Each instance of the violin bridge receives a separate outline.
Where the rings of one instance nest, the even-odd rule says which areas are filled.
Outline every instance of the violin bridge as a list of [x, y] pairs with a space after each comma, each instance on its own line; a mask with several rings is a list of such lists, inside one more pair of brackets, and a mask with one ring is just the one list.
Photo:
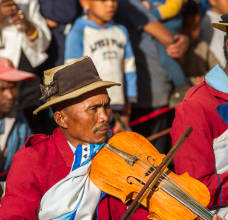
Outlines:
[[156, 167], [152, 165], [146, 172], [144, 175], [145, 176], [149, 176], [156, 168]]

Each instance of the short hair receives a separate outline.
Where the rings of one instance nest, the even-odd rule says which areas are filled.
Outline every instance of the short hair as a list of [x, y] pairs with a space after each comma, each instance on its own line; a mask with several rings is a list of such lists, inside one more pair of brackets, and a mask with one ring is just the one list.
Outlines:
[[185, 16], [194, 16], [198, 14], [201, 14], [202, 12], [202, 7], [200, 1], [196, 0], [188, 0], [183, 6], [182, 10], [182, 14]]
[[51, 107], [51, 108], [54, 114], [56, 111], [60, 111], [71, 105], [73, 104], [71, 103], [75, 103], [75, 101], [77, 98], [73, 99], [67, 100], [66, 101], [58, 103], [52, 106]]

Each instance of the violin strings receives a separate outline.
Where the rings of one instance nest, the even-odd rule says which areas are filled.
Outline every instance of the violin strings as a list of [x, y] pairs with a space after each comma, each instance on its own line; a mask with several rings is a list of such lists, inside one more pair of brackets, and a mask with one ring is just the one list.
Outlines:
[[[204, 219], [212, 219], [213, 216], [212, 215], [209, 210], [205, 208], [193, 198], [182, 190], [175, 184], [169, 181], [168, 181], [160, 188], [165, 191], [171, 195], [175, 198], [179, 198], [178, 202], [179, 201], [191, 210], [196, 213], [201, 217]], [[203, 218], [204, 217], [206, 218]]]
[[[193, 198], [186, 193], [174, 182], [173, 183], [172, 179], [165, 173], [160, 176], [163, 178], [159, 178], [158, 182], [159, 184], [164, 180], [166, 180], [166, 183], [162, 186], [161, 185], [161, 189], [178, 200], [180, 202], [198, 215], [202, 218], [206, 220], [208, 219], [212, 219], [213, 215], [211, 213], [208, 209], [204, 207]], [[142, 163], [142, 164], [146, 165], [146, 169], [149, 165], [149, 170], [151, 167], [154, 171], [155, 170], [155, 166], [148, 161], [140, 160], [142, 159], [138, 158]], [[150, 188], [149, 188], [150, 191], [154, 190]], [[165, 185], [165, 184], [168, 186], [166, 188]], [[167, 184], [168, 182], [170, 184], [168, 185]]]

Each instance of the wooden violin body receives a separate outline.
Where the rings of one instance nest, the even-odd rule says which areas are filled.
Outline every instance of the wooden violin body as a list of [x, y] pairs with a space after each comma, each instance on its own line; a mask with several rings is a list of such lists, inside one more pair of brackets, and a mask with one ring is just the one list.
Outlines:
[[[146, 138], [134, 132], [121, 132], [114, 135], [108, 142], [109, 145], [104, 146], [100, 151], [93, 159], [90, 174], [91, 180], [103, 191], [119, 199], [124, 203], [126, 203], [134, 199], [149, 177], [154, 170], [161, 162], [165, 155], [160, 154]], [[171, 220], [194, 219], [201, 215], [204, 217], [201, 219], [213, 219], [208, 210], [204, 209], [208, 204], [210, 199], [210, 195], [206, 186], [197, 180], [191, 177], [186, 173], [182, 175], [178, 175], [166, 169], [157, 185], [152, 189], [150, 189], [148, 194], [140, 202], [143, 206], [147, 208], [150, 214], [148, 218], [153, 219]]]

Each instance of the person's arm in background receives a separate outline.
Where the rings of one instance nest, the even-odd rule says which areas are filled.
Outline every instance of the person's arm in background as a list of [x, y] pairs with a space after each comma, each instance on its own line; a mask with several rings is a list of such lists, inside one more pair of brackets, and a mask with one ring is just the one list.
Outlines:
[[159, 20], [164, 20], [172, 18], [179, 14], [182, 8], [184, 2], [182, 1], [184, 0], [166, 0], [166, 2], [165, 3], [158, 6], [158, 7], [150, 9], [152, 10], [152, 11]]
[[10, 24], [18, 26], [19, 31], [18, 34], [22, 34], [21, 46], [26, 57], [30, 57], [30, 62], [32, 66], [37, 66], [37, 59], [42, 56], [45, 57], [45, 52], [49, 45], [51, 40], [51, 36], [49, 28], [48, 28], [44, 19], [41, 15], [38, 0], [31, 0], [26, 3], [21, 9], [19, 4], [14, 3], [14, 12], [11, 16], [9, 20]]
[[[164, 45], [167, 50], [168, 55], [172, 56], [174, 58], [178, 58], [182, 56], [185, 52], [188, 46], [188, 38], [184, 35], [180, 34], [176, 35], [172, 35], [172, 34], [167, 28], [163, 26], [161, 22], [159, 22], [155, 15], [144, 6], [141, 2], [141, 0], [128, 0], [122, 1], [120, 0], [116, 18], [118, 22], [123, 24], [126, 26], [130, 25], [132, 29], [133, 28], [138, 30], [142, 30], [148, 33], [162, 44]], [[124, 22], [119, 22], [118, 19], [122, 21]]]
[[4, 0], [0, 2], [0, 22], [5, 22], [3, 21], [7, 18], [9, 18], [9, 23], [13, 25], [18, 25], [20, 30], [25, 33], [29, 40], [32, 41], [37, 39], [38, 37], [38, 33], [34, 24], [27, 19], [27, 17], [25, 17], [22, 11], [19, 7], [15, 2], [14, 0]]
[[[156, 8], [152, 8], [152, 13], [160, 20], [164, 20], [172, 18], [178, 15], [180, 12], [184, 3], [183, 0], [166, 0], [166, 1], [164, 4], [160, 5]], [[188, 40], [187, 36], [183, 35], [177, 35], [175, 36], [174, 37], [174, 41], [175, 40], [177, 44], [168, 45], [167, 48], [167, 54], [174, 58], [180, 58], [186, 50], [188, 45]], [[185, 38], [182, 37], [185, 36]]]
[[[0, 3], [0, 11], [9, 11], [11, 10], [10, 18], [9, 22], [13, 25], [18, 25], [20, 30], [24, 32], [26, 32], [25, 33], [27, 37], [27, 42], [31, 41], [26, 45], [29, 45], [39, 51], [45, 51], [49, 45], [51, 37], [50, 34], [49, 30], [43, 18], [40, 14], [40, 9], [39, 4], [37, 0], [30, 0], [27, 6], [27, 8], [25, 12], [20, 9], [20, 5], [18, 5], [12, 0], [5, 0]], [[11, 5], [9, 7], [9, 1]], [[5, 8], [10, 7], [7, 9]]]

